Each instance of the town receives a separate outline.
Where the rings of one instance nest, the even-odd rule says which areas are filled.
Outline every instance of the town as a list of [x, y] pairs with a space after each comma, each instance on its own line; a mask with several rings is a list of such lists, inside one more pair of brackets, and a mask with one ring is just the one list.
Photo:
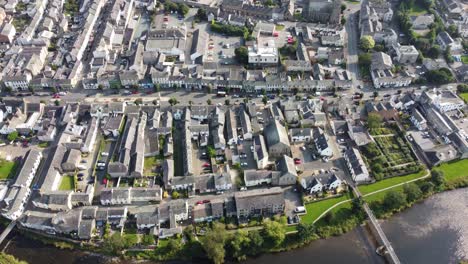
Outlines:
[[[437, 176], [438, 169], [453, 163], [465, 168], [468, 155], [468, 124], [466, 116], [468, 92], [468, 3], [459, 0], [363, 1], [317, 0], [245, 1], [209, 0], [195, 1], [103, 0], [29, 1], [7, 0], [0, 4], [1, 83], [0, 114], [0, 188], [1, 214], [13, 227], [70, 242], [107, 246], [111, 236], [132, 236], [134, 241], [114, 251], [152, 249], [187, 236], [188, 231], [202, 237], [217, 229], [210, 224], [223, 223], [230, 233], [241, 229], [260, 230], [271, 223], [281, 223], [284, 233], [295, 233], [307, 226], [338, 217], [333, 212], [346, 202], [363, 201], [375, 194], [411, 182]], [[386, 248], [390, 263], [400, 263], [376, 221], [375, 232]], [[361, 208], [371, 220], [380, 212], [364, 204]], [[217, 263], [222, 261], [206, 253]]]

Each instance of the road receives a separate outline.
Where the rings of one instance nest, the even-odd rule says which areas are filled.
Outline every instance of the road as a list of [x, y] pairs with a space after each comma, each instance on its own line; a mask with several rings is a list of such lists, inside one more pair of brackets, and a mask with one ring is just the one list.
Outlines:
[[348, 20], [345, 26], [346, 30], [347, 41], [347, 49], [345, 49], [345, 53], [347, 60], [347, 69], [351, 74], [353, 83], [353, 87], [352, 87], [350, 92], [353, 93], [355, 92], [354, 89], [359, 86], [362, 86], [362, 82], [359, 79], [358, 52], [358, 44], [359, 40], [358, 31], [358, 24], [357, 17], [356, 13], [350, 13], [348, 19]]

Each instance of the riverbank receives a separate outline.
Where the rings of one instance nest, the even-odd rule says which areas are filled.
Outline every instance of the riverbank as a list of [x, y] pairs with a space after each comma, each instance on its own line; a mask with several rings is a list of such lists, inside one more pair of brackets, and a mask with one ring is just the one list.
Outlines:
[[[123, 254], [119, 251], [114, 253], [126, 259], [147, 259], [155, 261], [179, 260], [194, 261], [205, 260], [209, 258], [218, 262], [226, 260], [243, 260], [250, 256], [287, 251], [299, 248], [309, 244], [313, 241], [320, 241], [324, 238], [328, 238], [349, 232], [364, 222], [365, 216], [362, 211], [362, 204], [355, 200], [340, 200], [338, 206], [334, 205], [327, 213], [315, 220], [315, 224], [307, 223], [301, 223], [297, 228], [297, 232], [288, 234], [283, 219], [276, 219], [273, 224], [261, 230], [239, 230], [235, 232], [225, 232], [224, 227], [213, 229], [208, 228], [204, 236], [196, 237], [190, 229], [184, 231], [184, 240], [180, 237], [163, 241], [155, 250], [145, 251], [129, 251]], [[387, 218], [396, 213], [400, 212], [433, 195], [444, 191], [468, 186], [468, 175], [465, 175], [468, 170], [468, 160], [463, 160], [438, 166], [432, 171], [442, 171], [442, 175], [435, 175], [427, 174], [408, 177], [408, 181], [398, 180], [398, 184], [391, 186], [380, 183], [384, 187], [378, 192], [374, 190], [365, 194], [365, 199], [379, 218]], [[273, 245], [268, 241], [277, 241]], [[74, 247], [81, 250], [85, 248]]]

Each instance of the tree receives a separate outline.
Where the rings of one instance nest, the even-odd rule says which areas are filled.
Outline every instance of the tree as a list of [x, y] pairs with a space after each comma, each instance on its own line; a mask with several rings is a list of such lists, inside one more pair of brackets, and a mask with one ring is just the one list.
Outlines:
[[160, 84], [159, 83], [155, 85], [154, 88], [154, 92], [160, 92], [161, 90]]
[[341, 25], [345, 25], [346, 23], [346, 18], [343, 16], [341, 19]]
[[216, 151], [212, 146], [208, 146], [207, 149], [207, 153], [210, 158], [214, 158], [216, 155]]
[[117, 254], [121, 252], [126, 246], [126, 242], [122, 235], [121, 234], [116, 232], [117, 233], [112, 234], [109, 238], [104, 240], [103, 246], [104, 250], [110, 253]]
[[213, 88], [212, 84], [210, 82], [207, 86], [207, 93], [211, 93]]
[[138, 105], [136, 106], [143, 104], [143, 102], [142, 98], [138, 98], [136, 99], [135, 99], [134, 103], [136, 104], [134, 105]]
[[383, 206], [388, 210], [395, 210], [400, 208], [406, 204], [406, 195], [402, 192], [391, 190], [385, 195], [383, 202]]
[[178, 199], [180, 197], [180, 193], [174, 190], [175, 191], [172, 191], [171, 195], [172, 199]]
[[155, 244], [155, 240], [153, 235], [149, 234], [144, 234], [146, 235], [143, 235], [141, 242], [143, 245], [147, 246]]
[[0, 264], [27, 264], [27, 262], [17, 259], [13, 256], [2, 252], [1, 254], [0, 252]]
[[175, 97], [171, 97], [169, 100], [170, 105], [172, 106], [178, 104], [179, 102]]
[[413, 202], [421, 198], [422, 197], [422, 193], [420, 188], [419, 187], [419, 186], [414, 183], [407, 183], [409, 184], [405, 184], [403, 188], [403, 192], [406, 194], [406, 198], [408, 202]]
[[54, 102], [55, 106], [59, 106], [60, 104], [60, 100], [55, 100]]
[[232, 253], [230, 255], [238, 261], [245, 260], [246, 258], [247, 252], [250, 245], [250, 239], [248, 235], [248, 232], [244, 230], [238, 230], [235, 234], [233, 238], [229, 243], [229, 249]]
[[242, 64], [248, 64], [248, 51], [247, 47], [243, 46], [241, 46], [235, 49], [235, 56], [238, 62]]
[[266, 105], [268, 101], [268, 98], [265, 96], [262, 97], [262, 102]]
[[437, 170], [433, 170], [432, 172], [431, 170], [431, 180], [436, 186], [440, 186], [444, 184], [445, 181], [444, 177], [444, 173], [441, 171]]
[[309, 241], [312, 237], [314, 234], [315, 236], [316, 229], [314, 225], [313, 224], [301, 223], [300, 223], [297, 228], [297, 233], [298, 237], [301, 242], [305, 242]]
[[286, 235], [284, 226], [277, 222], [268, 220], [263, 223], [263, 235], [265, 239], [265, 242], [267, 242], [271, 248], [276, 247], [280, 245], [284, 240]]
[[225, 105], [230, 105], [230, 100], [228, 99], [225, 100]]
[[450, 46], [447, 46], [446, 50], [444, 52], [444, 57], [447, 62], [448, 63], [452, 63], [454, 62], [454, 58], [452, 57], [451, 50]]
[[341, 13], [342, 13], [346, 10], [347, 6], [344, 4], [342, 4], [340, 8], [341, 8]]
[[376, 113], [370, 113], [368, 114], [367, 123], [367, 127], [370, 129], [380, 128], [382, 126], [383, 120], [382, 116]]
[[372, 59], [372, 55], [369, 53], [363, 53], [358, 56], [358, 64], [363, 67], [366, 67], [370, 66]]
[[366, 35], [364, 36], [362, 36], [360, 40], [360, 48], [366, 51], [368, 51], [374, 48], [375, 44], [375, 40], [371, 37], [373, 36]]
[[8, 134], [7, 138], [9, 142], [10, 140], [10, 142], [15, 140], [19, 137], [19, 133], [16, 131], [11, 132], [10, 134]]
[[363, 218], [364, 216], [364, 207], [363, 209], [364, 202], [362, 198], [354, 198], [351, 203], [351, 210], [353, 213], [354, 214], [360, 218]]
[[336, 216], [334, 212], [333, 211], [329, 211], [329, 212], [325, 214], [324, 219], [328, 224], [333, 224], [335, 221], [336, 220]]
[[452, 36], [450, 37], [457, 38], [459, 37], [459, 34], [457, 26], [454, 24], [451, 25], [447, 27], [447, 32]]
[[424, 74], [428, 82], [434, 84], [444, 84], [449, 83], [454, 81], [454, 77], [452, 73], [449, 69], [445, 68], [440, 68], [440, 69], [428, 71]]
[[253, 256], [257, 255], [262, 252], [264, 240], [259, 231], [257, 230], [253, 230], [248, 233], [248, 237], [250, 241], [249, 247], [248, 250], [248, 254]]
[[440, 46], [436, 45], [433, 46], [427, 51], [426, 56], [430, 58], [435, 59], [439, 57], [441, 53], [440, 50]]
[[207, 102], [208, 105], [211, 105], [212, 104], [212, 100], [210, 99], [208, 99]]
[[434, 184], [432, 182], [426, 181], [422, 183], [421, 182], [420, 188], [423, 193], [423, 194], [427, 194], [432, 192], [434, 188]]
[[224, 262], [225, 254], [225, 248], [224, 248], [227, 237], [228, 239], [228, 234], [223, 224], [218, 223], [214, 223], [212, 228], [206, 232], [204, 237], [200, 239], [202, 246], [206, 253], [209, 258], [216, 264]]

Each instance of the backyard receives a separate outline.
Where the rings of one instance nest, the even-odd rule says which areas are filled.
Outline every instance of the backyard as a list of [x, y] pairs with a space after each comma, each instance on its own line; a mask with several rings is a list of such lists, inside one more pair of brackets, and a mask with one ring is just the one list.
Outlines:
[[157, 159], [157, 157], [146, 157], [144, 161], [144, 168], [143, 175], [146, 176], [156, 176], [155, 170], [157, 165], [161, 164], [160, 163], [160, 160]]
[[9, 161], [1, 159], [0, 160], [0, 179], [3, 180], [13, 177], [15, 172], [16, 164], [14, 161]]
[[75, 185], [74, 182], [74, 177], [72, 176], [63, 176], [59, 187], [59, 190], [74, 190]]
[[423, 7], [416, 3], [414, 3], [409, 11], [409, 15], [412, 16], [420, 16], [428, 13], [427, 9]]
[[468, 93], [460, 93], [459, 96], [466, 102], [468, 102]]

